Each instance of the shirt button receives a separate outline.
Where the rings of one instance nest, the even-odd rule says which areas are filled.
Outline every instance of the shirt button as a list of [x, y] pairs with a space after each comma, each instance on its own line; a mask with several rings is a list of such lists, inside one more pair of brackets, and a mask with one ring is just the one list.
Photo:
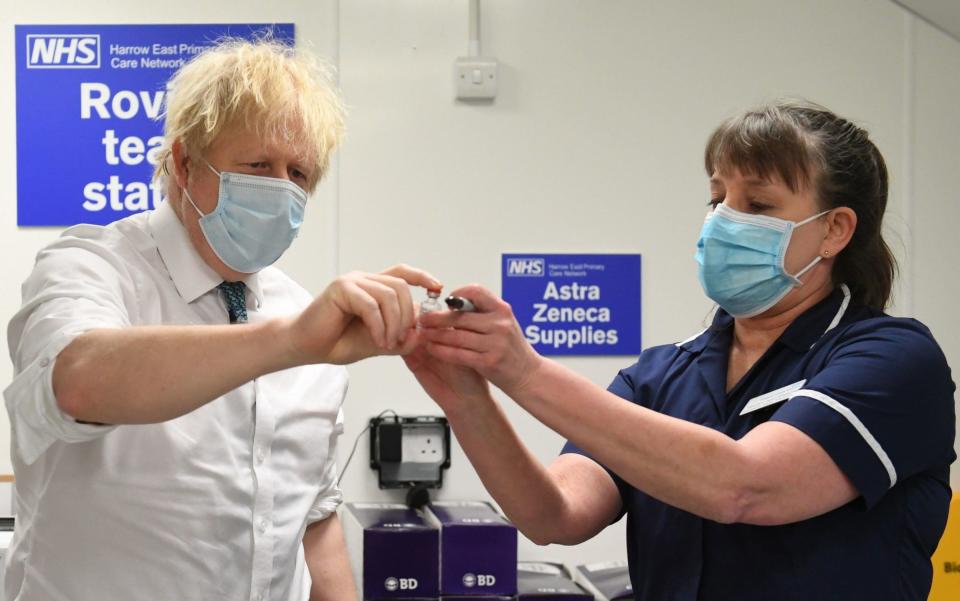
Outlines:
[[263, 518], [259, 521], [258, 530], [262, 533], [263, 533], [267, 530], [268, 524], [267, 519]]
[[263, 448], [262, 447], [256, 450], [256, 462], [261, 465], [264, 461], [265, 457], [265, 452]]
[[49, 358], [45, 357], [40, 360], [39, 365], [42, 367], [47, 367], [50, 363], [50, 362]]

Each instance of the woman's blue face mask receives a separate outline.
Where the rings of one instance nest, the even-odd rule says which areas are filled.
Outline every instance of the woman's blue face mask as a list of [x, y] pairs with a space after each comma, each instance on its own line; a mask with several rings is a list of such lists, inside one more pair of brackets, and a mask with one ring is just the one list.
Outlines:
[[699, 279], [706, 295], [731, 315], [738, 318], [755, 316], [771, 308], [796, 286], [803, 285], [799, 278], [821, 260], [819, 255], [796, 274], [790, 275], [784, 267], [784, 260], [793, 230], [809, 223], [830, 211], [824, 211], [797, 223], [777, 218], [740, 212], [720, 204], [707, 218], [703, 225], [697, 245], [696, 258], [699, 265]]
[[307, 196], [305, 191], [289, 180], [276, 178], [218, 171], [207, 162], [207, 166], [220, 178], [218, 202], [214, 211], [205, 215], [197, 207], [184, 187], [184, 194], [200, 215], [199, 224], [205, 238], [214, 252], [227, 267], [242, 273], [254, 273], [274, 263], [290, 247], [302, 224]]

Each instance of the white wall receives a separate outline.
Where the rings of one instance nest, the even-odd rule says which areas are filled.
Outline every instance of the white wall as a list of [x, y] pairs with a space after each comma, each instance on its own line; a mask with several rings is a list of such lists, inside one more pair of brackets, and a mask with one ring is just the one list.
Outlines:
[[[700, 329], [709, 307], [696, 283], [693, 249], [708, 197], [701, 152], [711, 129], [732, 112], [781, 94], [806, 96], [860, 122], [872, 132], [889, 163], [892, 183], [888, 228], [904, 269], [893, 312], [915, 313], [930, 325], [954, 365], [960, 364], [959, 326], [950, 316], [958, 285], [944, 271], [960, 253], [960, 242], [950, 228], [958, 216], [960, 114], [956, 110], [960, 45], [891, 3], [868, 0], [672, 2], [625, 0], [483, 0], [483, 50], [501, 60], [500, 95], [493, 104], [458, 104], [452, 98], [452, 60], [466, 51], [467, 0], [411, 0], [279, 1], [267, 9], [251, 2], [166, 4], [159, 20], [154, 4], [136, 8], [96, 0], [79, 9], [66, 2], [14, 7], [0, 31], [0, 153], [14, 157], [13, 23], [221, 21], [229, 5], [230, 21], [295, 21], [298, 38], [339, 59], [343, 91], [350, 109], [348, 142], [339, 155], [338, 172], [325, 184], [306, 230], [283, 267], [316, 292], [333, 271], [376, 270], [401, 261], [427, 268], [451, 287], [475, 281], [499, 290], [499, 257], [502, 252], [638, 252], [644, 254], [643, 346], [674, 342]], [[397, 359], [375, 359], [353, 366], [342, 458], [370, 416], [388, 407], [406, 413], [438, 413]], [[18, 285], [28, 273], [34, 252], [57, 232], [16, 229], [13, 161], [1, 162], [0, 242], [8, 267], [0, 286], [0, 313], [5, 319], [17, 309]], [[576, 548], [521, 546], [521, 556], [578, 562], [623, 557], [623, 524]], [[556, 454], [563, 441], [505, 400], [506, 411], [536, 455], [547, 462]], [[366, 460], [366, 438], [343, 480], [350, 501], [400, 497], [378, 490]], [[476, 498], [486, 496], [462, 452], [456, 447], [442, 498]], [[566, 359], [564, 362], [604, 386], [630, 358]], [[9, 381], [10, 366], [2, 365], [0, 379]], [[0, 472], [9, 469], [7, 456], [0, 454]]]
[[[913, 201], [911, 205], [914, 236], [909, 264], [913, 274], [913, 313], [931, 329], [946, 353], [956, 374], [960, 374], [960, 326], [956, 314], [956, 303], [960, 296], [960, 280], [956, 276], [956, 263], [960, 258], [956, 225], [960, 223], [960, 80], [960, 43], [919, 20], [913, 24], [916, 40], [915, 71], [917, 84], [913, 102], [914, 140], [913, 169], [909, 179]], [[960, 485], [955, 468], [954, 487]]]

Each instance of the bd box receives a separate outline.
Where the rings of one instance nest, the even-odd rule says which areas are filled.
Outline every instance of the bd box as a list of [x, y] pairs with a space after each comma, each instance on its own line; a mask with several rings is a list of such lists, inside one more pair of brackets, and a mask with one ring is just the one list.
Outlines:
[[355, 581], [360, 589], [360, 598], [368, 601], [398, 599], [436, 600], [439, 596], [439, 567], [440, 529], [422, 514], [401, 504], [381, 503], [349, 503], [344, 506], [342, 518], [347, 548]]
[[428, 508], [431, 519], [441, 530], [440, 589], [443, 596], [498, 597], [515, 595], [517, 590], [517, 529], [488, 502], [476, 501], [446, 502], [433, 502]]

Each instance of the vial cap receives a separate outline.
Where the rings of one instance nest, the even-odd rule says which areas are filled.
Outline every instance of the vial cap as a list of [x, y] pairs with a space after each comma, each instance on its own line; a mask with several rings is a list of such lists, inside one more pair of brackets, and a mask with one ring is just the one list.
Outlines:
[[442, 287], [429, 287], [431, 288], [427, 288], [427, 293], [436, 296], [440, 295], [442, 291]]

